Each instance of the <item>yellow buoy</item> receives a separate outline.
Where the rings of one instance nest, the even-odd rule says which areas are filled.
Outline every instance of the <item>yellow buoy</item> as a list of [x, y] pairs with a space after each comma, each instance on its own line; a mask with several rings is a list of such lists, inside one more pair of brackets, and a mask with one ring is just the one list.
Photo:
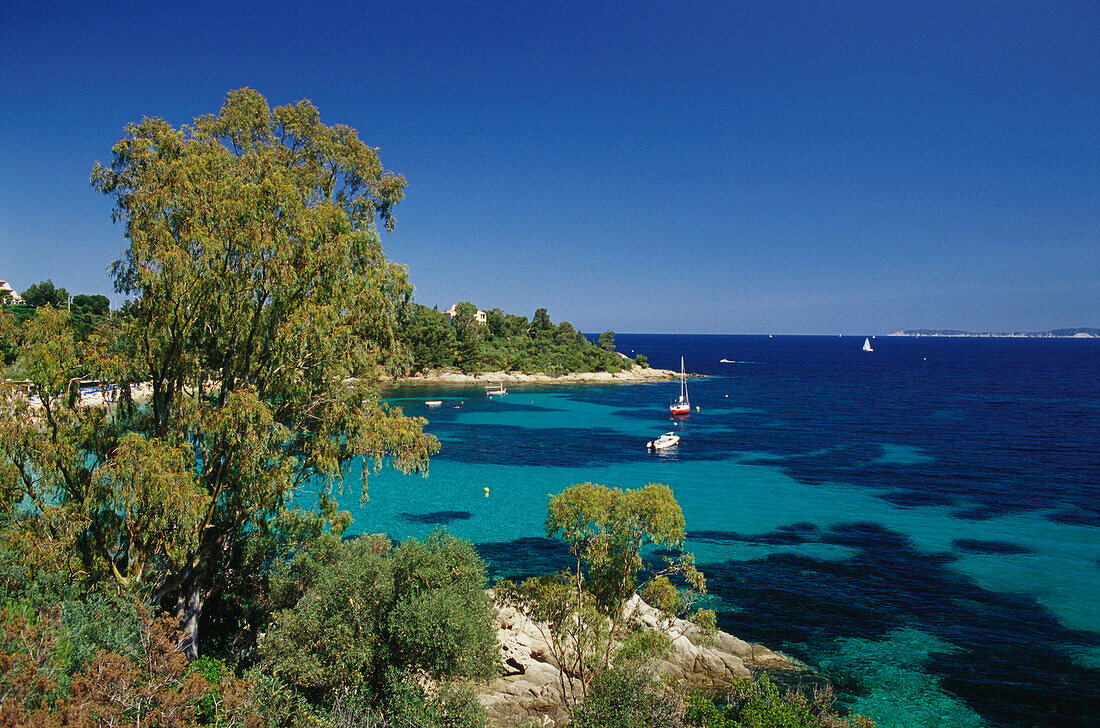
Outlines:
[[698, 412], [700, 411], [700, 407], [698, 406], [696, 406], [696, 411]]
[[489, 497], [490, 490], [488, 486], [484, 487], [484, 493], [485, 497]]

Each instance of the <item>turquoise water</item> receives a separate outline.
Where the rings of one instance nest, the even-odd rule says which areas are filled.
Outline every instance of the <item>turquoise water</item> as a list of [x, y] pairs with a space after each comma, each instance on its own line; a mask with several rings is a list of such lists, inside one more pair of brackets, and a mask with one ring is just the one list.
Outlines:
[[[388, 393], [407, 413], [425, 416], [444, 446], [426, 478], [385, 471], [368, 476], [369, 500], [360, 504], [358, 476], [350, 474], [341, 503], [354, 512], [356, 532], [385, 532], [398, 539], [426, 535], [439, 526], [477, 543], [495, 578], [545, 572], [563, 566], [561, 546], [545, 539], [543, 524], [548, 496], [582, 480], [627, 488], [657, 481], [671, 486], [686, 515], [689, 549], [708, 575], [723, 629], [802, 658], [839, 685], [845, 703], [885, 726], [1094, 726], [1093, 703], [1100, 687], [1100, 383], [1100, 341], [876, 339], [874, 355], [858, 351], [863, 338], [618, 336], [619, 350], [646, 353], [655, 366], [675, 366], [683, 354], [690, 370], [708, 375], [690, 382], [693, 403], [702, 409], [680, 423], [668, 420], [667, 406], [679, 385], [510, 386], [507, 397], [487, 399], [482, 388], [399, 387]], [[659, 453], [646, 453], [644, 442], [671, 428], [683, 437], [679, 446]], [[444, 399], [442, 407], [428, 408], [426, 399]]]

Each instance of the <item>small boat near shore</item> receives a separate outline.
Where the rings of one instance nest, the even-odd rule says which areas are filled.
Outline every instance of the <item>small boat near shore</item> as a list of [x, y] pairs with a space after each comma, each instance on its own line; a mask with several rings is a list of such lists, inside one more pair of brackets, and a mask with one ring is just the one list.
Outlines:
[[437, 407], [442, 405], [442, 400], [428, 400], [423, 403], [430, 407]]
[[502, 382], [499, 382], [493, 389], [493, 385], [486, 385], [486, 395], [490, 397], [495, 396], [503, 396], [507, 394], [507, 391]]
[[671, 447], [675, 445], [680, 441], [680, 437], [671, 431], [663, 434], [656, 439], [648, 442], [647, 447], [648, 450], [659, 450]]

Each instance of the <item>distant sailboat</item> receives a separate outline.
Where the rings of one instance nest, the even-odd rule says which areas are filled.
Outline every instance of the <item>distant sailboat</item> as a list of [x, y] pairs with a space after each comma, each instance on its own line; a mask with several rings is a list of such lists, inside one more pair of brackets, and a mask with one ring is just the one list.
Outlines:
[[684, 361], [682, 356], [681, 361], [681, 371], [680, 375], [681, 381], [681, 391], [679, 399], [669, 407], [671, 416], [680, 416], [689, 415], [691, 410], [686, 383], [686, 375], [684, 369]]
[[870, 343], [869, 338], [865, 338], [865, 341], [862, 348], [863, 352], [872, 352], [874, 351]]

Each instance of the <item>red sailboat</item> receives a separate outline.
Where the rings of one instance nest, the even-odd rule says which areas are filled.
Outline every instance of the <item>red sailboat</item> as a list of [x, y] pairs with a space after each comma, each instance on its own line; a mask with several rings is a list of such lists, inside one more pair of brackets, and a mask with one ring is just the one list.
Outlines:
[[681, 357], [681, 392], [678, 400], [669, 406], [671, 416], [684, 416], [689, 415], [691, 410], [686, 383], [686, 377], [683, 357]]

